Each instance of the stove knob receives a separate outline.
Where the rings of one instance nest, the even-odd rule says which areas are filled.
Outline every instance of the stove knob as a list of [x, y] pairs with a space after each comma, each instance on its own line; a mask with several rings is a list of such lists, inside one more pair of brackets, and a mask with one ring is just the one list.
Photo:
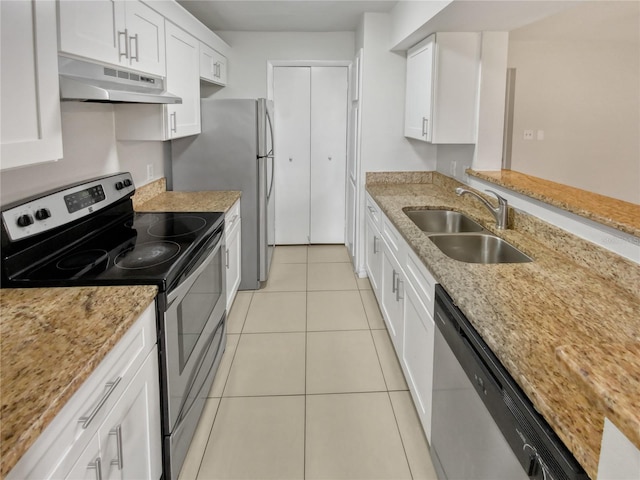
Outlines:
[[45, 208], [44, 208], [37, 210], [35, 214], [35, 218], [40, 221], [46, 220], [46, 219], [51, 217], [51, 214], [49, 210]]
[[117, 190], [121, 190], [125, 187], [124, 186], [123, 182], [119, 181], [115, 184], [116, 191]]
[[132, 181], [129, 179], [125, 179], [124, 182], [123, 181], [125, 187], [128, 187], [132, 185]]
[[17, 225], [21, 227], [26, 227], [34, 223], [33, 217], [32, 216], [28, 214], [24, 214], [24, 215], [19, 216], [17, 220]]

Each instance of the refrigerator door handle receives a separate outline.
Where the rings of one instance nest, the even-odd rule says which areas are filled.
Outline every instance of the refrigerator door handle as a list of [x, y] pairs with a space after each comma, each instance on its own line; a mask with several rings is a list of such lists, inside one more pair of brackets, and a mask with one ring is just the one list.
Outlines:
[[267, 195], [267, 199], [270, 199], [272, 194], [274, 182], [275, 172], [275, 163], [274, 154], [266, 156], [271, 160], [271, 162], [272, 166], [270, 184]]

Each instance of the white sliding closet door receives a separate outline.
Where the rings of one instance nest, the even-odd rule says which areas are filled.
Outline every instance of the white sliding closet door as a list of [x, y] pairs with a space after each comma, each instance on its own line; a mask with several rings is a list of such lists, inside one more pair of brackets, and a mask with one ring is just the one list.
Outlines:
[[273, 93], [276, 131], [275, 136], [276, 170], [275, 182], [276, 194], [276, 244], [345, 243], [345, 200], [348, 67], [308, 67], [273, 67]]
[[310, 243], [345, 243], [345, 198], [347, 110], [348, 69], [341, 67], [313, 67], [311, 73], [311, 177], [310, 190], [311, 194], [310, 215]]
[[276, 244], [309, 244], [310, 207], [310, 192], [309, 185], [310, 179], [311, 70], [307, 67], [274, 67], [273, 79], [274, 91], [275, 141], [274, 150], [276, 155], [275, 182], [275, 192]]

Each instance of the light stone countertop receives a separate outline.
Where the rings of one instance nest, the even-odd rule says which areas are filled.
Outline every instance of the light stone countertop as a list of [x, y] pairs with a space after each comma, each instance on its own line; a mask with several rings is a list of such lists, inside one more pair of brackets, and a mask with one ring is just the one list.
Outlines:
[[575, 214], [640, 238], [640, 205], [635, 204], [532, 176], [510, 170], [492, 171], [488, 172], [482, 171], [466, 170], [469, 175], [509, 189]]
[[0, 289], [0, 382], [1, 418], [0, 477], [4, 477], [30, 447], [72, 396], [155, 298], [157, 291], [156, 286], [120, 286], [114, 287], [41, 288], [29, 289]]
[[136, 211], [142, 212], [147, 211], [182, 212], [226, 212], [241, 196], [241, 191], [217, 191], [187, 192], [165, 191], [153, 197], [142, 204], [136, 207]]
[[[442, 180], [443, 176], [433, 173], [433, 180], [426, 178], [419, 184], [371, 183], [387, 181], [382, 174], [367, 176], [367, 190], [416, 253], [446, 290], [540, 412], [591, 477], [596, 478], [604, 415], [585, 396], [582, 386], [568, 379], [555, 355], [556, 348], [565, 345], [597, 346], [607, 344], [634, 343], [640, 341], [640, 297], [634, 293], [635, 286], [627, 288], [578, 264], [556, 249], [535, 240], [532, 235], [514, 230], [496, 231], [493, 216], [473, 198], [455, 196], [453, 183]], [[401, 210], [405, 207], [442, 208], [463, 212], [534, 259], [532, 263], [483, 265], [459, 262], [443, 254]], [[639, 269], [624, 264], [629, 279], [640, 280]], [[637, 422], [640, 412], [635, 411], [631, 413]]]

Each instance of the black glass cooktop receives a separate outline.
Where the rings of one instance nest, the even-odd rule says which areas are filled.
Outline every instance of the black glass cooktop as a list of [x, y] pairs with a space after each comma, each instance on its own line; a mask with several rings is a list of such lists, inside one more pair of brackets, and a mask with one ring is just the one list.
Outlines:
[[107, 228], [93, 232], [77, 243], [72, 229], [64, 234], [68, 236], [68, 243], [73, 246], [53, 254], [43, 263], [34, 258], [34, 266], [13, 277], [12, 282], [22, 286], [65, 286], [98, 285], [155, 284], [164, 291], [201, 251], [219, 240], [224, 213], [204, 212], [191, 213], [179, 212], [172, 213], [158, 212], [132, 213], [114, 222]]

